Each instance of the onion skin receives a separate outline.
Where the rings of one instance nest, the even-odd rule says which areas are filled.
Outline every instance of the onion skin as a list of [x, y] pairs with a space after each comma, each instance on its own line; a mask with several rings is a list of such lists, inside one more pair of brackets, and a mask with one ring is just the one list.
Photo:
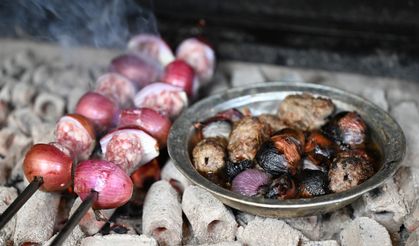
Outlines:
[[131, 174], [131, 179], [135, 187], [140, 189], [144, 188], [147, 188], [151, 183], [160, 179], [160, 166], [157, 160], [158, 159], [153, 159], [152, 161], [140, 167], [135, 171]]
[[188, 104], [188, 99], [186, 94], [181, 88], [165, 83], [156, 82], [145, 87], [136, 94], [134, 101], [136, 107], [143, 107], [150, 108], [164, 115], [167, 115], [170, 119], [177, 117], [181, 112]]
[[181, 59], [186, 61], [189, 65], [193, 67], [197, 74], [201, 83], [207, 83], [212, 77], [214, 72], [215, 64], [215, 54], [213, 50], [206, 44], [194, 38], [190, 38], [183, 41], [179, 46], [177, 50], [176, 55], [177, 59]]
[[103, 160], [87, 160], [79, 163], [75, 170], [74, 183], [74, 190], [79, 196], [83, 200], [89, 195], [92, 190], [98, 192], [98, 197], [93, 206], [94, 209], [107, 209], [119, 207], [128, 202], [132, 195], [133, 188], [133, 184], [130, 178], [121, 168], [110, 162]]
[[122, 110], [120, 116], [118, 127], [120, 128], [133, 127], [133, 126], [138, 127], [142, 129], [158, 140], [160, 146], [162, 147], [166, 146], [169, 133], [172, 124], [170, 120], [167, 116], [163, 115], [152, 109], [148, 108], [138, 108], [136, 109], [130, 109]]
[[43, 179], [43, 183], [41, 187], [41, 190], [49, 192], [62, 191], [69, 187], [72, 181], [72, 169], [73, 161], [70, 156], [66, 154], [58, 148], [50, 144], [34, 144], [26, 155], [23, 164], [23, 169], [25, 176], [30, 183], [33, 180], [35, 176], [41, 176]]
[[108, 70], [110, 72], [114, 72], [122, 75], [130, 80], [140, 89], [152, 82], [157, 81], [160, 76], [161, 76], [162, 70], [158, 65], [147, 59], [139, 55], [131, 54], [124, 54], [113, 59]]
[[255, 196], [259, 194], [263, 189], [270, 181], [270, 176], [264, 172], [257, 169], [248, 169], [238, 174], [234, 179], [233, 178], [231, 189], [235, 192], [245, 196]]
[[90, 120], [83, 116], [78, 114], [69, 114], [60, 118], [56, 124], [55, 135], [57, 142], [65, 146], [72, 151], [72, 153], [77, 160], [86, 160], [91, 155], [96, 144], [96, 136], [93, 123], [92, 124]]
[[75, 111], [76, 113], [84, 116], [90, 120], [94, 124], [97, 131], [102, 132], [110, 128], [115, 125], [119, 112], [119, 108], [114, 101], [98, 93], [94, 92], [88, 92], [82, 96], [76, 106]]
[[161, 81], [182, 88], [187, 94], [190, 97], [194, 96], [194, 83], [198, 83], [195, 79], [195, 74], [194, 69], [183, 60], [175, 60], [166, 66], [165, 71], [163, 75]]
[[172, 51], [165, 41], [159, 37], [154, 35], [148, 34], [139, 34], [130, 39], [128, 43], [128, 50], [139, 53], [147, 57], [149, 57], [159, 62], [163, 66], [165, 66], [174, 60], [174, 55]]
[[132, 82], [128, 79], [116, 73], [106, 73], [98, 78], [96, 82], [96, 87], [95, 91], [113, 100], [118, 103], [120, 107], [125, 108], [133, 106], [133, 99], [136, 92], [136, 88]]

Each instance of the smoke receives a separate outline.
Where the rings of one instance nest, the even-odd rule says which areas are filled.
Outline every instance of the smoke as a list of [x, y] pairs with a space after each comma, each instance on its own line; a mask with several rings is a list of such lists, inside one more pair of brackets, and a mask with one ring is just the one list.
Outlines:
[[91, 45], [100, 48], [121, 48], [125, 47], [127, 40], [132, 36], [139, 33], [158, 33], [156, 21], [153, 13], [149, 10], [140, 6], [133, 0], [72, 0], [68, 1], [62, 0], [4, 0], [0, 2], [0, 35], [3, 36], [23, 38], [29, 38], [38, 40], [58, 42], [64, 46]]

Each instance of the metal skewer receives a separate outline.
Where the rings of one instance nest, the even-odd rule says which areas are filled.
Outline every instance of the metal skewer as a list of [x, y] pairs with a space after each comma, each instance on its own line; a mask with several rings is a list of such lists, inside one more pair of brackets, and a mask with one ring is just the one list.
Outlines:
[[92, 190], [91, 192], [72, 215], [63, 228], [58, 234], [55, 238], [50, 245], [51, 246], [57, 246], [62, 244], [70, 234], [74, 228], [80, 221], [86, 213], [91, 207], [93, 203], [97, 200], [98, 196], [98, 192]]
[[9, 221], [26, 202], [40, 187], [43, 183], [43, 178], [39, 176], [35, 176], [33, 180], [23, 191], [12, 203], [0, 216], [0, 231]]

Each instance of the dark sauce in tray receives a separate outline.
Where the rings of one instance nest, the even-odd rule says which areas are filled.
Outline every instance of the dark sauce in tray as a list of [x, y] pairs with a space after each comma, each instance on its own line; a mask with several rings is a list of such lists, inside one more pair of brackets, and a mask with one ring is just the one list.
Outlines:
[[[366, 137], [365, 145], [362, 149], [366, 152], [371, 159], [371, 164], [374, 170], [374, 175], [382, 167], [383, 155], [379, 144], [374, 140], [372, 135], [372, 131], [367, 124], [367, 129], [368, 129]], [[198, 172], [203, 176], [212, 182], [226, 189], [231, 190], [231, 184], [230, 180], [226, 177], [224, 168], [215, 173]], [[189, 145], [190, 149], [189, 152], [192, 157], [192, 150], [197, 143], [199, 142], [200, 138], [197, 134], [193, 134]], [[300, 179], [301, 181], [301, 173], [302, 167], [300, 171], [294, 178], [297, 186]], [[340, 152], [348, 149], [344, 147], [339, 147], [337, 152]], [[257, 163], [255, 168], [263, 170]], [[307, 137], [309, 132], [304, 132]], [[294, 198], [302, 198], [298, 196]], [[304, 153], [303, 158], [306, 156]]]

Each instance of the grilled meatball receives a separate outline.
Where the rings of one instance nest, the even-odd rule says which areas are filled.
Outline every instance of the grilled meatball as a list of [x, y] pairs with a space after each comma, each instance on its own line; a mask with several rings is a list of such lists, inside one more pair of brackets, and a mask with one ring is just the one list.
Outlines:
[[227, 143], [225, 139], [217, 137], [218, 138], [206, 138], [200, 141], [194, 148], [192, 153], [193, 159], [193, 163], [196, 169], [199, 171], [207, 173], [214, 173], [223, 168], [225, 164], [226, 152], [226, 147]]
[[312, 130], [318, 128], [324, 124], [325, 124], [325, 119], [331, 115], [334, 111], [335, 107], [332, 101], [328, 99], [317, 97], [317, 98], [311, 95], [305, 93], [300, 95], [290, 95], [286, 97], [280, 105], [279, 110], [279, 117], [282, 119], [288, 124], [303, 130]]
[[278, 117], [274, 115], [270, 114], [263, 114], [259, 116], [258, 117], [258, 118], [261, 122], [266, 124], [269, 125], [272, 131], [272, 132], [276, 132], [288, 127], [286, 123]]
[[227, 149], [228, 149], [230, 161], [237, 162], [247, 159], [249, 160], [254, 159], [257, 151], [262, 143], [269, 138], [270, 132], [269, 126], [261, 122], [258, 118], [254, 117], [244, 117], [242, 120], [238, 121], [230, 135], [230, 137]]
[[362, 151], [346, 151], [338, 154], [332, 163], [329, 172], [329, 188], [334, 192], [341, 192], [349, 189], [362, 183], [374, 174], [373, 166], [370, 158]]

